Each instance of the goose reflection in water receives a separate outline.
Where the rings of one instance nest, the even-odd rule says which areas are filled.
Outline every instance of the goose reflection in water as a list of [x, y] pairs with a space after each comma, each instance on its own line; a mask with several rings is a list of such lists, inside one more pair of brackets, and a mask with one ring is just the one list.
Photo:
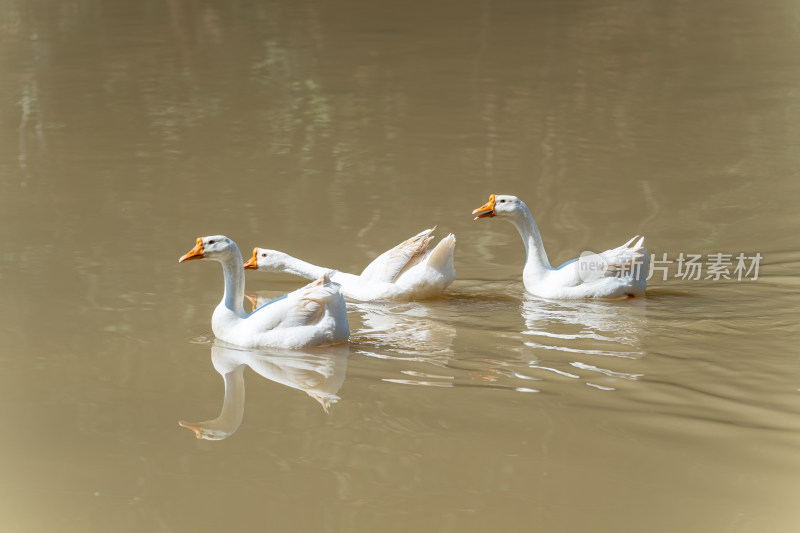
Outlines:
[[178, 421], [181, 426], [193, 430], [198, 439], [221, 440], [233, 434], [239, 427], [244, 416], [245, 398], [244, 370], [248, 367], [264, 378], [304, 392], [319, 403], [325, 411], [340, 399], [337, 394], [345, 378], [349, 347], [345, 345], [317, 348], [312, 351], [280, 350], [259, 351], [239, 348], [216, 340], [211, 347], [212, 364], [217, 372], [223, 377], [225, 390], [222, 409], [216, 418], [201, 422]]
[[357, 344], [368, 344], [380, 348], [383, 356], [372, 352], [365, 354], [385, 357], [385, 351], [395, 352], [404, 359], [418, 357], [426, 361], [445, 363], [453, 354], [452, 344], [456, 334], [456, 329], [430, 317], [430, 310], [425, 304], [412, 302], [390, 306], [366, 303], [354, 303], [351, 308], [360, 315], [360, 326], [355, 327], [350, 341]]
[[[526, 329], [520, 333], [531, 340], [525, 340], [524, 345], [537, 349], [538, 353], [566, 354], [570, 359], [579, 358], [583, 360], [570, 360], [570, 370], [552, 368], [536, 361], [529, 362], [529, 368], [552, 371], [565, 377], [577, 379], [582, 377], [574, 373], [579, 371], [595, 372], [605, 376], [604, 382], [612, 382], [617, 379], [638, 380], [643, 374], [628, 373], [604, 368], [616, 365], [615, 361], [625, 366], [622, 360], [639, 359], [645, 355], [642, 344], [646, 329], [647, 319], [645, 313], [646, 301], [642, 299], [618, 301], [562, 301], [548, 300], [526, 295], [522, 303], [522, 313]], [[613, 388], [586, 382], [591, 386], [608, 390]]]

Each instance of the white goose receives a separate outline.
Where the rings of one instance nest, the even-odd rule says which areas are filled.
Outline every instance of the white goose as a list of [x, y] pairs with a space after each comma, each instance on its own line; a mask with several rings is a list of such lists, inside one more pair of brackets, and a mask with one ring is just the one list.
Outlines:
[[[427, 249], [435, 227], [423, 231], [382, 254], [369, 264], [360, 275], [333, 271], [330, 278], [341, 286], [341, 292], [348, 298], [361, 301], [388, 300], [409, 300], [431, 298], [440, 295], [455, 278], [454, 257], [455, 238], [451, 233], [439, 242], [432, 250]], [[285, 272], [309, 279], [314, 279], [329, 270], [298, 259], [282, 252], [255, 247], [252, 258], [244, 265], [244, 269], [256, 269], [269, 272]]]
[[523, 280], [526, 290], [536, 296], [547, 298], [618, 298], [645, 293], [648, 264], [647, 251], [643, 247], [644, 236], [634, 243], [638, 236], [619, 247], [597, 254], [583, 255], [554, 269], [549, 263], [537, 224], [525, 203], [515, 196], [493, 194], [487, 203], [472, 212], [477, 215], [474, 220], [496, 216], [509, 221], [516, 227], [522, 238], [526, 251], [526, 260], [523, 272]]
[[225, 287], [223, 298], [212, 314], [212, 329], [215, 336], [221, 340], [241, 347], [252, 348], [274, 347], [297, 348], [335, 344], [348, 341], [349, 333], [345, 303], [339, 289], [339, 285], [331, 281], [327, 272], [321, 272], [317, 280], [248, 314], [243, 309], [244, 287], [244, 273], [242, 256], [237, 245], [230, 239], [221, 235], [198, 238], [195, 247], [179, 259], [179, 262], [201, 259], [212, 259], [222, 264]]

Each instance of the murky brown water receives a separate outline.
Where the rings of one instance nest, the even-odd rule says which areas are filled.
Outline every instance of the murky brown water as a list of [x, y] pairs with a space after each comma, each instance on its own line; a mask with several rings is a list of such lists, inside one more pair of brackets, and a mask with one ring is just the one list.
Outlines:
[[[455, 3], [291, 0], [258, 2], [0, 0], [0, 215], [4, 232], [0, 282], [3, 298], [0, 345], [0, 522], [11, 532], [288, 531], [794, 532], [800, 530], [800, 353], [798, 343], [800, 151], [800, 10], [795, 2], [467, 1]], [[443, 298], [425, 303], [351, 305], [352, 345], [338, 349], [284, 354], [247, 353], [210, 343], [210, 315], [223, 290], [217, 265], [176, 263], [199, 235], [225, 233], [247, 250], [259, 244], [345, 271], [358, 271], [382, 250], [432, 224], [457, 235], [457, 280]], [[654, 279], [646, 297], [616, 302], [552, 302], [524, 296], [521, 281], [522, 246], [512, 226], [498, 221], [473, 221], [470, 212], [494, 192], [520, 195], [534, 211], [554, 265], [587, 250], [607, 249], [643, 232], [652, 254], [762, 254], [758, 280], [698, 280]], [[248, 272], [248, 289], [270, 298], [297, 287], [299, 279]], [[215, 420], [219, 441], [199, 440], [177, 422]]]

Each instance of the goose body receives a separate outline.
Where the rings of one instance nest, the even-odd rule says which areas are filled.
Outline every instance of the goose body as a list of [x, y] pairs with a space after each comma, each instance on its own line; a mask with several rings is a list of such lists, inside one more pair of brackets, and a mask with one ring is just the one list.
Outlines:
[[506, 219], [514, 225], [522, 238], [526, 251], [526, 260], [523, 272], [523, 281], [526, 290], [533, 295], [546, 298], [619, 298], [639, 295], [645, 292], [649, 264], [646, 250], [643, 246], [644, 237], [636, 236], [623, 245], [598, 254], [585, 254], [556, 268], [550, 265], [537, 224], [526, 204], [517, 197], [508, 195], [491, 195], [490, 200], [479, 208], [474, 210], [475, 220], [497, 216]]
[[[428, 246], [432, 238], [433, 228], [421, 232], [382, 254], [370, 263], [360, 275], [332, 271], [331, 280], [340, 285], [342, 293], [345, 297], [360, 301], [391, 300], [411, 300], [432, 298], [440, 295], [455, 279], [454, 254], [456, 239], [451, 233], [432, 249]], [[310, 280], [329, 270], [301, 260], [279, 251], [256, 248], [244, 268], [272, 272], [287, 272]]]
[[242, 256], [236, 243], [223, 235], [198, 238], [196, 246], [179, 260], [212, 259], [222, 264], [225, 287], [223, 298], [214, 311], [212, 317], [212, 329], [215, 336], [222, 341], [245, 348], [262, 348], [267, 347], [300, 348], [335, 344], [348, 341], [349, 333], [345, 303], [339, 289], [339, 285], [331, 281], [328, 272], [323, 272], [311, 283], [248, 314], [244, 310], [244, 273]]

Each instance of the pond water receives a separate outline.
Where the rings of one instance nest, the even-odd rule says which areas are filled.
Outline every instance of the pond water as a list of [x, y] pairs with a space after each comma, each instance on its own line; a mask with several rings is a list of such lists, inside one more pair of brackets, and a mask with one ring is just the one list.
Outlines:
[[[405, 2], [282, 0], [220, 2], [77, 0], [1, 0], [0, 5], [0, 219], [5, 230], [0, 276], [3, 298], [0, 344], [0, 521], [13, 532], [290, 531], [794, 532], [800, 530], [800, 351], [798, 347], [800, 288], [800, 6], [788, 1], [635, 2], [628, 0]], [[223, 290], [217, 264], [176, 262], [201, 235], [226, 234], [247, 251], [256, 245], [281, 250], [321, 265], [357, 273], [380, 252], [433, 224], [438, 238], [455, 233], [457, 279], [440, 299], [406, 303], [349, 303], [350, 345], [290, 353], [241, 351], [213, 341], [209, 317]], [[496, 219], [473, 221], [470, 213], [493, 193], [519, 195], [533, 210], [552, 264], [619, 245], [638, 233], [665, 270], [655, 270], [645, 297], [615, 301], [550, 301], [526, 295], [520, 278], [525, 252], [513, 226]], [[253, 298], [274, 298], [304, 284], [291, 276], [247, 271], [247, 288]], [[700, 277], [678, 275], [680, 256], [700, 255]], [[759, 270], [735, 271], [739, 254]], [[730, 279], [713, 275], [714, 256]], [[202, 440], [192, 428], [211, 428]]]

